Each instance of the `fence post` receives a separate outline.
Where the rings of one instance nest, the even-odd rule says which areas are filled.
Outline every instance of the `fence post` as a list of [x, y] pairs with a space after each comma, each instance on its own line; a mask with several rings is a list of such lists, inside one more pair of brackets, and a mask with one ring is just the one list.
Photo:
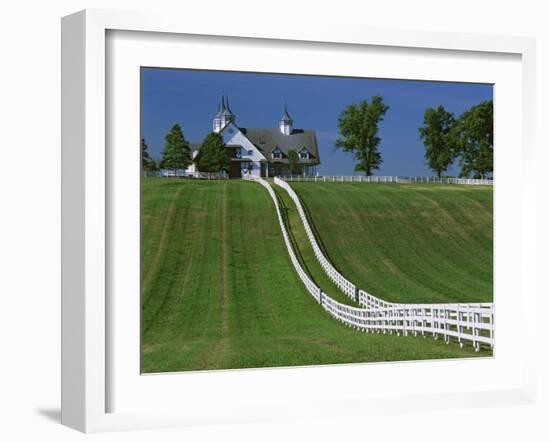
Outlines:
[[445, 335], [445, 343], [448, 344], [449, 344], [450, 340], [449, 329], [450, 331], [449, 316], [450, 312], [449, 311], [446, 307], [444, 310], [444, 315], [445, 321], [444, 325]]
[[462, 321], [462, 313], [460, 310], [460, 304], [457, 304], [456, 308], [457, 320], [457, 322], [458, 342], [461, 348], [463, 347], [463, 342], [462, 338], [463, 328], [461, 323]]
[[426, 309], [424, 308], [421, 309], [422, 313], [422, 329], [421, 333], [424, 338], [425, 338], [426, 319]]
[[480, 328], [475, 326], [479, 323], [480, 315], [477, 311], [475, 314], [474, 312], [474, 328], [473, 333], [474, 339], [473, 344], [476, 352], [480, 351], [480, 343], [478, 339], [477, 338], [479, 337], [480, 333]]
[[495, 347], [494, 346], [494, 318], [493, 305], [491, 305], [490, 312], [489, 321], [490, 319], [490, 330], [491, 348]]

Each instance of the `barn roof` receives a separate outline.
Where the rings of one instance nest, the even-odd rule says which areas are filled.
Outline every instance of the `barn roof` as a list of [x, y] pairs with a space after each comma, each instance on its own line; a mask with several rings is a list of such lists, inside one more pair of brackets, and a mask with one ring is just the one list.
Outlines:
[[280, 132], [279, 128], [239, 128], [244, 135], [256, 146], [269, 161], [272, 161], [271, 155], [271, 151], [277, 147], [283, 152], [283, 158], [275, 161], [282, 162], [288, 162], [288, 151], [293, 149], [297, 152], [306, 147], [310, 154], [310, 159], [300, 161], [318, 165], [320, 161], [315, 131], [314, 130], [294, 129], [290, 135], [286, 135]]

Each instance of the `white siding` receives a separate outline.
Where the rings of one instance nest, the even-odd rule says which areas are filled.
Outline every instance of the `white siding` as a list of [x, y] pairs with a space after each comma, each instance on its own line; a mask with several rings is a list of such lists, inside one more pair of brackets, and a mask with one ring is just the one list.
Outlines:
[[[250, 160], [252, 164], [252, 168], [251, 173], [253, 176], [260, 177], [261, 168], [260, 161], [265, 159], [261, 152], [251, 143], [235, 124], [230, 123], [220, 132], [225, 144], [232, 145], [238, 145], [242, 146], [241, 154], [243, 160]], [[233, 131], [233, 133], [229, 132]]]

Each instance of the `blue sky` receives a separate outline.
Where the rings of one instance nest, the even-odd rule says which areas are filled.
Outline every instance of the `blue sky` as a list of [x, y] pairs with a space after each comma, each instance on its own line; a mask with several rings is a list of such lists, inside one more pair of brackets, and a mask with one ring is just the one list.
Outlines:
[[[418, 127], [422, 124], [425, 108], [442, 105], [457, 116], [473, 105], [493, 97], [493, 85], [458, 83], [313, 76], [148, 68], [141, 68], [141, 130], [153, 158], [160, 158], [165, 135], [174, 123], [180, 124], [188, 141], [199, 142], [212, 130], [212, 119], [216, 112], [222, 94], [228, 94], [237, 125], [243, 127], [277, 127], [286, 100], [295, 128], [312, 129], [316, 130], [321, 159], [320, 174], [353, 175], [354, 162], [352, 154], [332, 150], [338, 136], [337, 121], [340, 112], [349, 104], [381, 94], [389, 109], [380, 125], [382, 164], [376, 175], [433, 175], [424, 161], [424, 146], [418, 135]], [[458, 174], [456, 165], [449, 170], [449, 174]]]

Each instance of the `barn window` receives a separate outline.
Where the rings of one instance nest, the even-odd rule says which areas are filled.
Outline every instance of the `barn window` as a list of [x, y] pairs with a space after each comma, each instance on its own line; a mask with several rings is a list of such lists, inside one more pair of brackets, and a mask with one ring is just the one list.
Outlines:
[[282, 159], [282, 151], [278, 148], [274, 148], [272, 151], [272, 158], [275, 159]]

